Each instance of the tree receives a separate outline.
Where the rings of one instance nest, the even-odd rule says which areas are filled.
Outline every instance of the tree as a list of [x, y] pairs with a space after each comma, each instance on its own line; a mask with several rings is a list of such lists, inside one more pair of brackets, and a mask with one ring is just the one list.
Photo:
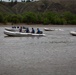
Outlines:
[[0, 12], [0, 22], [1, 24], [4, 20], [3, 16]]
[[36, 14], [32, 12], [27, 12], [29, 13], [25, 13], [23, 16], [23, 20], [24, 22], [29, 24], [30, 23], [37, 23], [37, 18]]
[[30, 0], [25, 1], [28, 2], [30, 2]]

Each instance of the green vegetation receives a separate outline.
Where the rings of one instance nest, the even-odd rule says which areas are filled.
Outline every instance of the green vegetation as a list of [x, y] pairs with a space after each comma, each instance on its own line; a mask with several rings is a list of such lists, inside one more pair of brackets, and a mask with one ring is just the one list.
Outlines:
[[74, 0], [73, 1], [69, 0], [65, 1], [66, 0], [52, 0], [54, 1], [48, 0], [43, 0], [36, 2], [29, 2], [29, 0], [26, 2], [0, 2], [0, 23], [6, 23], [4, 24], [10, 23], [15, 24], [20, 23], [35, 24], [43, 24], [45, 25], [52, 24], [65, 25], [63, 24], [69, 25], [67, 24], [72, 24], [76, 25], [76, 1]]
[[4, 15], [0, 13], [0, 23], [8, 23], [9, 22], [13, 24], [16, 23], [14, 24], [21, 23], [34, 24], [46, 24], [44, 25], [51, 24], [56, 24], [61, 25], [68, 24], [72, 24], [76, 25], [76, 14], [71, 13], [71, 12], [57, 13], [58, 12], [54, 13], [56, 12], [50, 12], [40, 13], [30, 12], [26, 12], [28, 13], [20, 14], [12, 14], [8, 15], [4, 14]]

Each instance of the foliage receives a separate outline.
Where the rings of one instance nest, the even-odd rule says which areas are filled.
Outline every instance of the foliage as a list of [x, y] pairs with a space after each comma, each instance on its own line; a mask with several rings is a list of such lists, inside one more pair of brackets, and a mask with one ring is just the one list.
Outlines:
[[63, 13], [63, 17], [67, 22], [67, 24], [76, 24], [76, 14], [74, 14], [70, 12], [65, 12]]
[[22, 17], [19, 15], [13, 15], [11, 18], [11, 22], [14, 23], [21, 23], [22, 21]]
[[68, 24], [72, 24], [76, 25], [76, 14], [74, 14], [70, 12], [59, 13], [55, 12], [49, 12], [39, 13], [31, 12], [27, 12], [23, 14], [10, 14], [6, 15], [5, 13], [5, 15], [1, 13], [0, 14], [0, 23], [9, 23], [7, 22], [16, 23], [21, 23], [34, 24], [46, 24], [44, 25], [50, 24], [54, 24], [61, 25]]
[[32, 12], [27, 12], [29, 13], [25, 13], [23, 16], [23, 22], [28, 23], [28, 24], [31, 23], [37, 23], [37, 18], [36, 14]]
[[0, 22], [1, 24], [4, 20], [3, 15], [4, 14], [0, 13]]
[[44, 26], [45, 25], [49, 24], [49, 22], [48, 18], [44, 18], [43, 21]]

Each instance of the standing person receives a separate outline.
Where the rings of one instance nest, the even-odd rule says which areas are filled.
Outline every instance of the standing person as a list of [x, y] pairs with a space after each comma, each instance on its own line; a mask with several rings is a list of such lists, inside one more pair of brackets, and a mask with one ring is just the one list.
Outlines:
[[26, 33], [30, 33], [29, 28], [26, 28]]
[[33, 27], [31, 33], [35, 33], [35, 31]]

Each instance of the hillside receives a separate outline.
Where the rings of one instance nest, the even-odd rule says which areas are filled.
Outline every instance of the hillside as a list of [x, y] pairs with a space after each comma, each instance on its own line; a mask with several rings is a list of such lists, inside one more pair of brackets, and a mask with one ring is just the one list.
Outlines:
[[53, 11], [58, 12], [69, 11], [73, 13], [76, 13], [76, 1], [74, 0], [56, 0], [52, 1], [48, 0], [41, 0], [43, 1], [33, 2], [25, 2], [27, 3], [22, 2], [14, 3], [4, 2], [0, 2], [0, 12], [8, 14], [8, 13], [12, 14], [12, 13], [16, 14], [20, 14], [30, 11], [36, 12], [40, 12]]

